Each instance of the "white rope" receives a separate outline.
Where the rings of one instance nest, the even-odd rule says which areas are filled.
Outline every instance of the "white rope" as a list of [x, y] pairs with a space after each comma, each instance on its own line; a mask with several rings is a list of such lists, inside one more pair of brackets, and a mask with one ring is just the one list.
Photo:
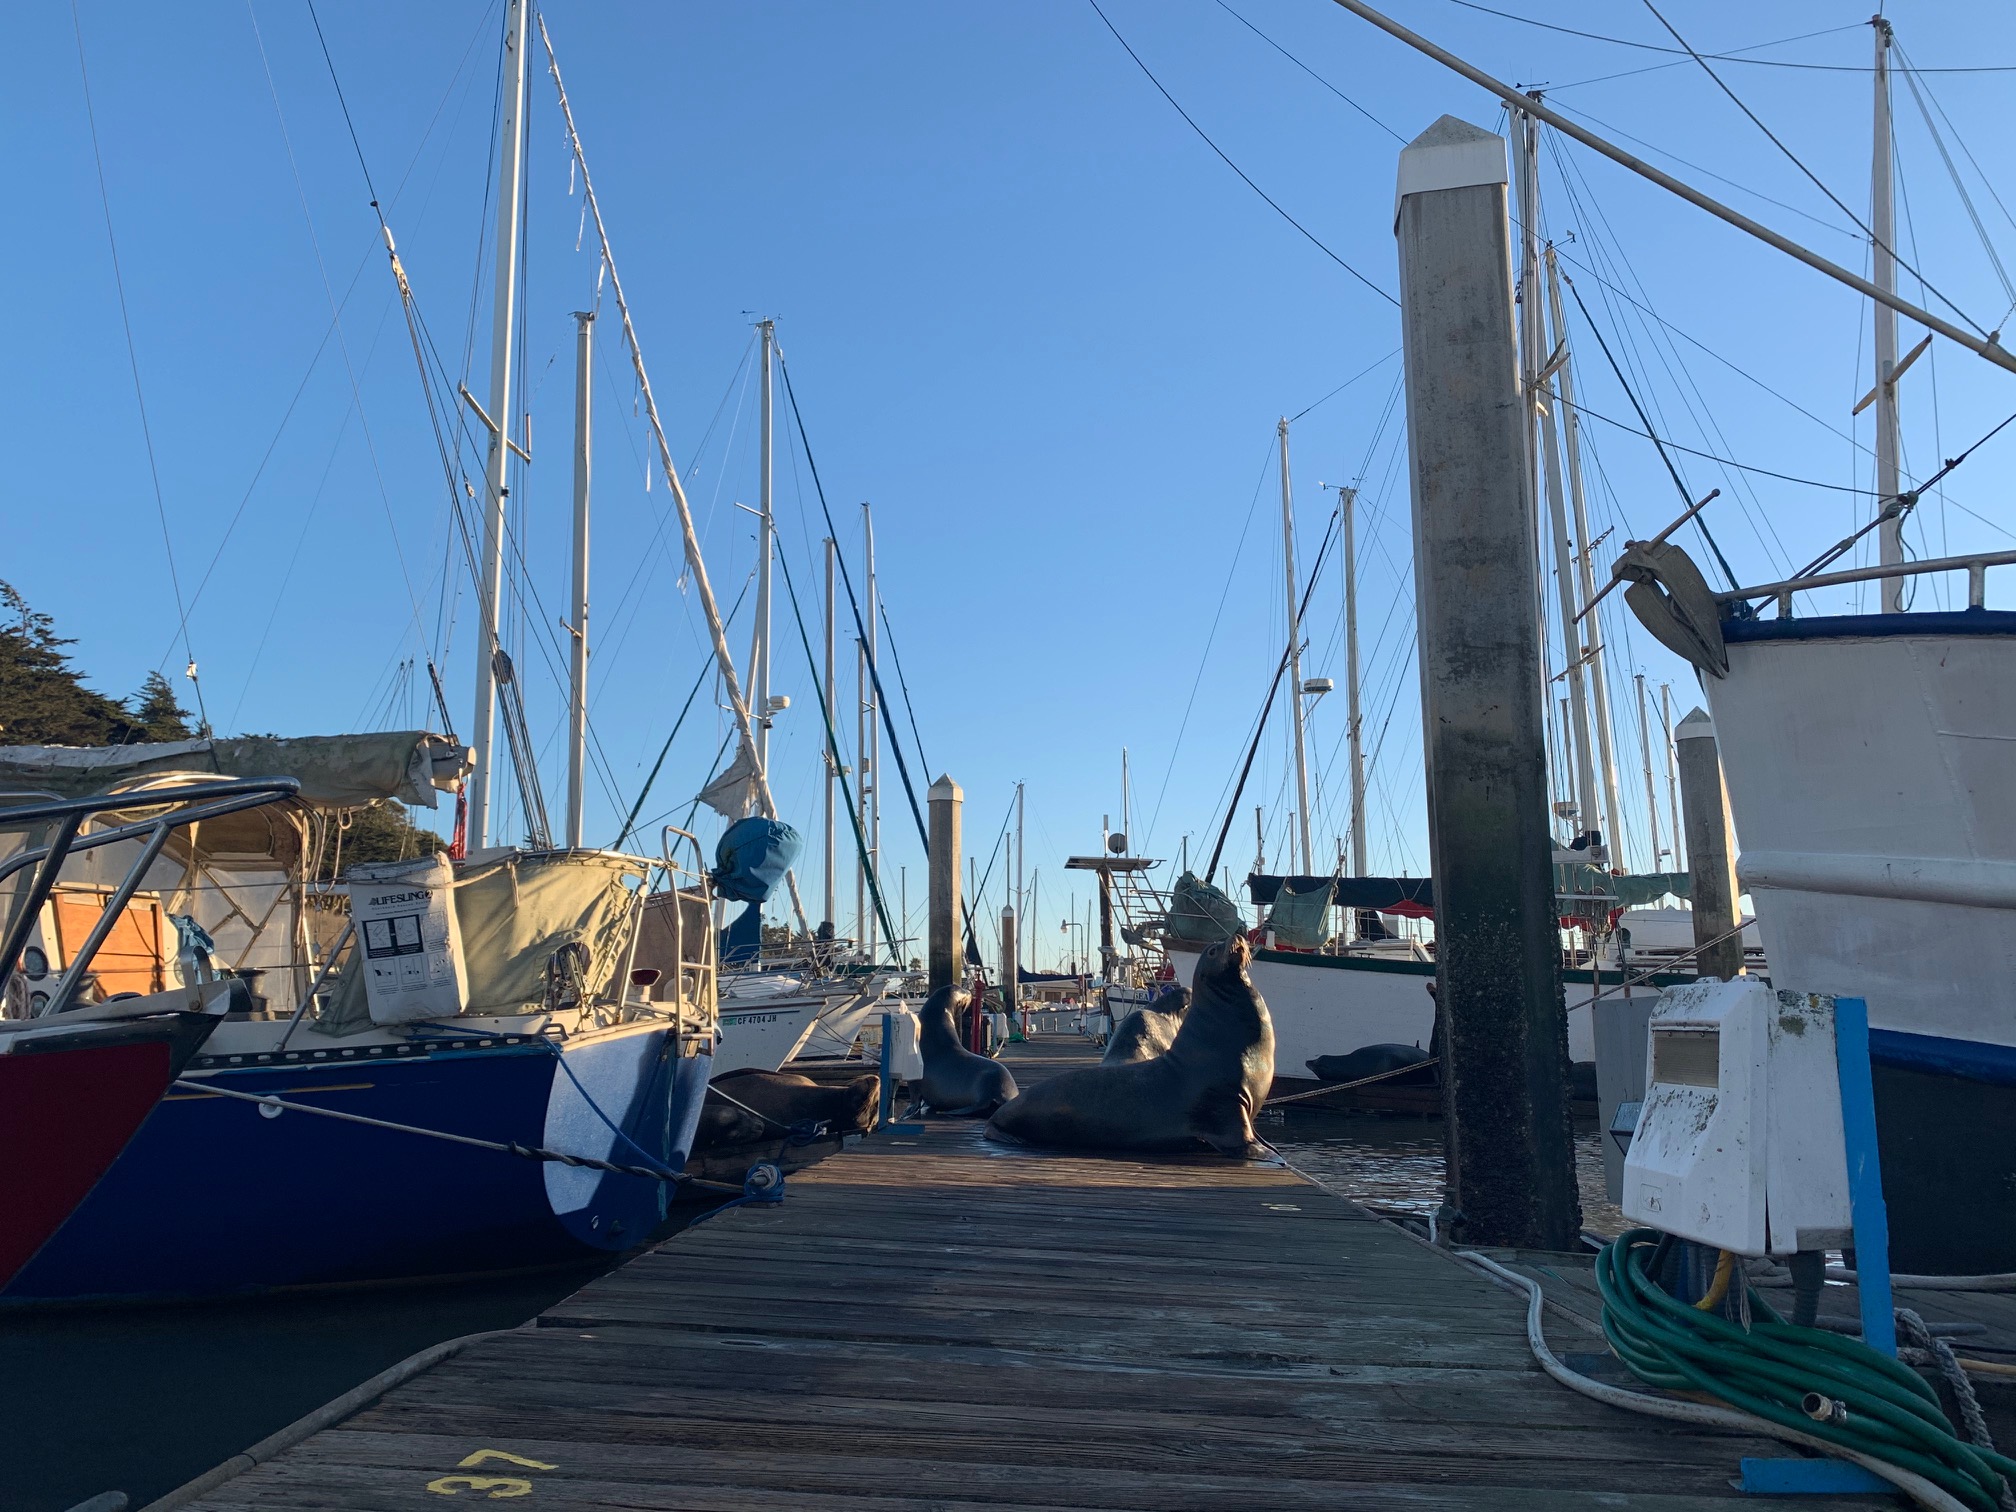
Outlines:
[[279, 1097], [227, 1089], [189, 1078], [178, 1078], [172, 1085], [184, 1091], [241, 1101], [290, 1112], [299, 1112], [380, 1129], [416, 1135], [533, 1160], [646, 1178], [676, 1184], [689, 1184], [709, 1190], [740, 1192], [743, 1188], [703, 1181], [669, 1169], [623, 1164], [512, 1142], [495, 1141], [289, 1101]]

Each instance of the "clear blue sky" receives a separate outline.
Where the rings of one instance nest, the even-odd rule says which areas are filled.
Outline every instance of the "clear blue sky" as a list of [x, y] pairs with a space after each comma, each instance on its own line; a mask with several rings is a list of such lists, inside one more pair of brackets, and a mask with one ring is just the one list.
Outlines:
[[[882, 583], [929, 762], [966, 786], [968, 846], [985, 860], [1017, 779], [1025, 779], [1046, 954], [1088, 893], [1059, 869], [1121, 816], [1120, 748], [1131, 749], [1137, 849], [1205, 853], [1281, 642], [1281, 585], [1273, 423], [1374, 369], [1296, 424], [1293, 469], [1304, 564], [1322, 536], [1335, 484], [1365, 475], [1361, 557], [1374, 870], [1425, 871], [1404, 456], [1394, 453], [1397, 313], [1284, 222], [1194, 136], [1086, 4], [554, 4], [547, 9], [653, 375], [724, 604], [752, 564], [755, 402], [745, 365], [752, 312], [775, 315], [844, 545], [857, 550], [860, 500], [875, 502]], [[304, 5], [170, 7], [82, 0], [84, 50], [161, 491], [158, 509], [132, 387], [69, 7], [43, 3], [13, 15], [4, 120], [14, 231], [0, 247], [6, 578], [56, 620], [99, 687], [119, 694], [184, 661], [161, 535], [164, 510], [210, 717], [220, 730], [312, 733], [430, 721], [401, 660], [441, 653], [448, 515], [442, 475], [363, 183]], [[1544, 220], [1641, 395], [1676, 442], [1842, 488], [1868, 488], [1868, 314], [1859, 299], [1566, 142], [1548, 155]], [[1340, 257], [1392, 290], [1395, 139], [1241, 24], [1242, 15], [1403, 138], [1447, 112], [1496, 128], [1496, 102], [1321, 0], [1100, 0], [1127, 40], [1225, 152]], [[323, 3], [320, 17], [372, 172], [443, 362], [480, 394], [488, 371], [487, 214], [498, 5]], [[1428, 0], [1394, 0], [1393, 13], [1493, 71], [1642, 142], [1660, 163], [1854, 268], [1867, 258], [1853, 225], [1689, 62]], [[605, 321], [597, 481], [595, 729], [611, 783], [590, 789], [590, 834], [611, 837], [706, 654], [659, 483], [644, 491], [644, 436]], [[533, 83], [526, 350], [536, 458], [519, 489], [531, 583], [521, 661], [551, 804], [564, 771], [550, 622], [566, 608], [573, 311], [593, 300], [592, 234], [583, 246], [552, 89]], [[1726, 80], [1836, 194], [1866, 216], [1870, 147], [1865, 4], [1668, 7], [1690, 42], [1720, 52], [1822, 31], [1753, 56], [1850, 70], [1718, 64]], [[1709, 518], [1743, 578], [1779, 577], [1866, 516], [1869, 499], [1685, 460], [1688, 486], [1725, 489]], [[1897, 104], [1905, 256], [1985, 327], [2012, 303], [1901, 80]], [[1990, 244], [2016, 265], [2009, 73], [1924, 76]], [[2016, 407], [2016, 381], [1944, 342], [1905, 382], [1906, 459], [1919, 477]], [[1910, 538], [1921, 554], [2010, 545], [2012, 426], [1921, 507]], [[775, 782], [785, 814], [805, 828], [815, 915], [818, 729], [780, 582]], [[1644, 536], [1676, 513], [1676, 493], [1645, 441], [1592, 420], [1596, 526]], [[2016, 63], [2016, 17], [1916, 2], [1891, 11], [1905, 52], [1920, 67]], [[820, 524], [802, 456], [779, 452], [779, 527], [811, 616]], [[726, 727], [705, 690], [645, 813], [685, 812]], [[1270, 732], [1226, 857], [1237, 871], [1252, 861], [1251, 804], [1266, 807], [1270, 861], [1285, 851], [1286, 747]], [[1341, 692], [1313, 711], [1319, 851], [1344, 830]], [[1510, 0], [1501, 9], [1655, 46], [1669, 43], [1648, 9]], [[1609, 626], [1619, 697], [1634, 670], [1696, 702], [1687, 671], [1616, 619]], [[1343, 675], [1335, 562], [1314, 594], [1307, 675]], [[472, 596], [453, 562], [448, 694], [466, 733]], [[1590, 411], [1628, 420], [1629, 403], [1578, 322], [1579, 383]], [[883, 825], [891, 887], [922, 855], [892, 772]], [[1687, 334], [1666, 341], [1603, 287], [1607, 279]], [[1622, 710], [1625, 791], [1643, 790], [1630, 706]]]

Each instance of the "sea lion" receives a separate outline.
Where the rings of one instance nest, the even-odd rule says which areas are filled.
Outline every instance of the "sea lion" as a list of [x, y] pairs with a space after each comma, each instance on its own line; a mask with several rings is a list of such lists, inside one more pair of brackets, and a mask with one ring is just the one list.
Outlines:
[[1102, 1058], [1102, 1064], [1116, 1064], [1150, 1059], [1166, 1052], [1172, 1045], [1190, 1006], [1190, 990], [1178, 986], [1160, 993], [1150, 1004], [1132, 1011], [1123, 1018], [1110, 1037]]
[[692, 1145], [696, 1154], [760, 1145], [823, 1125], [830, 1136], [866, 1132], [875, 1126], [881, 1078], [869, 1073], [838, 1085], [825, 1085], [803, 1076], [748, 1068], [725, 1073], [711, 1082]]
[[1032, 1145], [1131, 1151], [1184, 1151], [1203, 1145], [1228, 1155], [1257, 1159], [1267, 1151], [1255, 1136], [1254, 1121], [1273, 1081], [1274, 1034], [1268, 1009], [1246, 973], [1252, 946], [1236, 935], [1204, 952], [1193, 975], [1191, 1005], [1169, 1050], [1151, 1059], [1077, 1069], [1052, 1077], [999, 1109], [988, 1125], [988, 1136]]
[[934, 990], [919, 1009], [919, 1046], [923, 1069], [920, 1085], [921, 1104], [930, 1112], [954, 1116], [987, 1116], [1017, 1095], [1017, 1085], [1005, 1065], [965, 1049], [955, 1029], [955, 1016], [964, 1013], [972, 998], [966, 990], [947, 986]]
[[1432, 1057], [1414, 1045], [1379, 1044], [1362, 1047], [1345, 1055], [1325, 1055], [1308, 1060], [1305, 1064], [1317, 1079], [1324, 1082], [1348, 1083], [1387, 1073], [1378, 1085], [1396, 1087], [1432, 1086], [1438, 1083], [1435, 1068], [1421, 1066]]

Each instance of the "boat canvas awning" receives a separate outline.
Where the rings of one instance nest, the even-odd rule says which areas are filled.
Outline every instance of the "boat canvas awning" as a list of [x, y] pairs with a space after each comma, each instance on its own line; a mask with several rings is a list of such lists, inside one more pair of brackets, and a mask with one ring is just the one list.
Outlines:
[[1246, 879], [1251, 901], [1260, 906], [1274, 903], [1285, 885], [1292, 894], [1309, 894], [1333, 887], [1332, 905], [1355, 910], [1369, 910], [1409, 917], [1432, 917], [1434, 903], [1432, 878], [1378, 877], [1279, 876], [1255, 873]]
[[437, 806], [437, 792], [458, 790], [469, 767], [470, 752], [458, 742], [423, 730], [323, 736], [205, 739], [99, 747], [32, 746], [0, 747], [0, 791], [49, 793], [63, 799], [110, 791], [154, 774], [199, 772], [241, 778], [291, 776], [301, 782], [299, 801], [318, 807], [349, 808], [384, 799], [429, 808]]

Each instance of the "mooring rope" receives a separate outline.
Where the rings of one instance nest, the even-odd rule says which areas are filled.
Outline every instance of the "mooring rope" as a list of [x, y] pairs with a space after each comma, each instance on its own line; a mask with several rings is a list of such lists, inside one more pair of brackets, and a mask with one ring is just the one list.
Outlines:
[[180, 1077], [172, 1084], [180, 1090], [247, 1102], [284, 1111], [299, 1112], [386, 1130], [416, 1135], [533, 1160], [638, 1177], [739, 1196], [746, 1190], [743, 1186], [708, 1181], [664, 1168], [617, 1163], [510, 1141], [495, 1141], [289, 1101], [273, 1095], [261, 1095], [224, 1088]]
[[1353, 1081], [1325, 1086], [1309, 1091], [1270, 1098], [1263, 1102], [1262, 1107], [1271, 1107], [1338, 1093], [1389, 1079], [1413, 1071], [1429, 1069], [1439, 1065], [1440, 1056], [1432, 1056], [1420, 1061], [1397, 1067]]

